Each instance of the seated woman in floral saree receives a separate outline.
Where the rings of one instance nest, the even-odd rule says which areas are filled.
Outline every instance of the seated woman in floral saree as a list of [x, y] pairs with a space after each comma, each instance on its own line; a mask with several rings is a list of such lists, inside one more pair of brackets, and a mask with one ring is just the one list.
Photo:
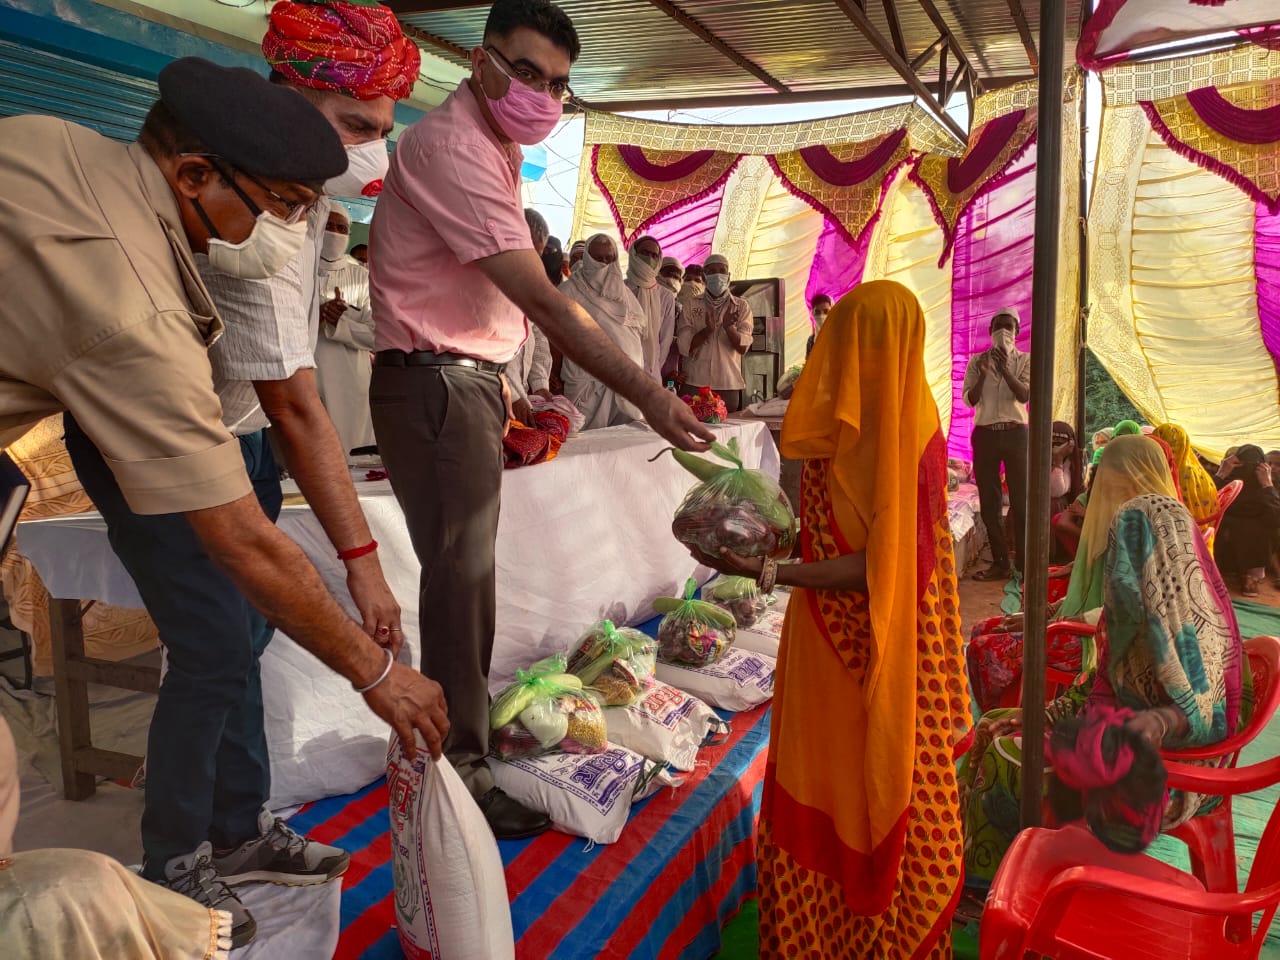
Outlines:
[[[1140, 494], [1155, 493], [1176, 498], [1169, 467], [1161, 448], [1151, 439], [1138, 435], [1117, 436], [1104, 449], [1092, 482], [1077, 554], [1071, 568], [1067, 594], [1051, 614], [1054, 619], [1095, 622], [1103, 599], [1103, 561], [1109, 529], [1122, 504]], [[996, 708], [1021, 684], [1022, 642], [1022, 615], [983, 620], [974, 626], [966, 654], [973, 696], [981, 714]], [[1075, 636], [1054, 636], [1048, 651], [1048, 665], [1056, 670], [1075, 673], [1092, 666], [1092, 648]]]
[[[1127, 726], [1143, 735], [1155, 748], [1203, 746], [1219, 742], [1238, 729], [1247, 674], [1239, 632], [1230, 597], [1193, 518], [1182, 503], [1168, 496], [1147, 493], [1122, 504], [1111, 527], [1103, 568], [1103, 609], [1097, 636], [1098, 664], [1096, 676], [1078, 684], [1045, 709], [1049, 728], [1094, 702], [1135, 711]], [[1018, 830], [1021, 769], [1021, 710], [992, 711], [979, 723], [971, 749], [962, 762], [960, 776], [965, 839], [966, 885], [987, 886]], [[1197, 814], [1206, 798], [1174, 791], [1164, 814], [1163, 829], [1172, 829]]]

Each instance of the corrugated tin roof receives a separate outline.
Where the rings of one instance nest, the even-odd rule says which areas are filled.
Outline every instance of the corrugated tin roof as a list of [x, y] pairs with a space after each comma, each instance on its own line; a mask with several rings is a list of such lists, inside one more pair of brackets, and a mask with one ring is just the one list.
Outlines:
[[[559, 4], [575, 22], [584, 50], [572, 73], [574, 91], [589, 103], [672, 107], [715, 99], [772, 97], [775, 90], [647, 0], [563, 0]], [[903, 86], [903, 79], [832, 0], [676, 0], [674, 6], [798, 96], [847, 95], [850, 91], [869, 88], [878, 95]], [[934, 5], [983, 83], [1025, 78], [1033, 72], [1009, 2], [1022, 7], [1033, 37], [1038, 36], [1038, 3], [1021, 0], [935, 0]], [[411, 0], [390, 0], [405, 23], [468, 51], [480, 42], [489, 3], [436, 3], [453, 9], [419, 12], [433, 4]], [[940, 33], [919, 0], [892, 0], [902, 29], [908, 62], [935, 43]], [[861, 0], [869, 19], [886, 39], [892, 36], [882, 0]], [[1081, 0], [1067, 0], [1068, 36], [1074, 42]], [[937, 54], [920, 69], [931, 90], [938, 86]], [[956, 68], [955, 54], [948, 54], [948, 74]]]

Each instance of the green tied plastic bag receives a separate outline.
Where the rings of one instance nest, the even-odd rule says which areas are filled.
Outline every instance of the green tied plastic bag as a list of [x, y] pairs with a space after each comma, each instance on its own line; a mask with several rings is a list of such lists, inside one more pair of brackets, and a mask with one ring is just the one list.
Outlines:
[[659, 659], [670, 663], [698, 667], [708, 666], [719, 661], [736, 640], [736, 624], [732, 614], [712, 603], [696, 599], [697, 581], [691, 578], [687, 581], [684, 598], [660, 598], [653, 603], [655, 612], [664, 614], [657, 633], [658, 642], [657, 655]]
[[583, 684], [598, 694], [606, 706], [629, 706], [642, 695], [652, 680], [655, 663], [655, 645], [652, 639], [640, 631], [624, 627], [619, 629], [608, 619], [592, 627], [580, 640], [568, 663], [569, 672], [579, 677]]
[[519, 670], [515, 681], [502, 690], [491, 705], [491, 750], [501, 759], [514, 759], [558, 751], [583, 754], [604, 752], [607, 745], [606, 723], [596, 695], [585, 689], [581, 679], [568, 672], [565, 655], [559, 654], [532, 664], [528, 670]]
[[734, 617], [737, 627], [743, 629], [750, 627], [767, 611], [770, 598], [761, 593], [757, 581], [748, 577], [722, 575], [705, 585], [702, 590], [702, 598], [724, 609]]
[[784, 558], [791, 554], [796, 538], [796, 520], [791, 505], [776, 480], [758, 470], [746, 468], [741, 458], [736, 437], [727, 444], [713, 444], [710, 451], [725, 463], [717, 463], [673, 448], [674, 459], [702, 481], [689, 491], [675, 513], [671, 529], [677, 539], [711, 557], [719, 556], [722, 547], [742, 556]]

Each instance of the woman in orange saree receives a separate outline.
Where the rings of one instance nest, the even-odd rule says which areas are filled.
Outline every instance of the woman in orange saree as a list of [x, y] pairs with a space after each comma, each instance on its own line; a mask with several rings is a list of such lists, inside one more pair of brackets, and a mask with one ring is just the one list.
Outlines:
[[[969, 721], [958, 597], [946, 505], [946, 448], [924, 367], [925, 320], [916, 298], [897, 282], [877, 281], [860, 285], [833, 307], [795, 388], [782, 432], [782, 452], [803, 462], [801, 500], [803, 562], [778, 567], [776, 582], [796, 588], [788, 607], [779, 655], [758, 849], [761, 957], [846, 958], [950, 958], [950, 921], [962, 887], [962, 843], [953, 753]], [[761, 562], [727, 554], [708, 561], [727, 572], [755, 575]]]

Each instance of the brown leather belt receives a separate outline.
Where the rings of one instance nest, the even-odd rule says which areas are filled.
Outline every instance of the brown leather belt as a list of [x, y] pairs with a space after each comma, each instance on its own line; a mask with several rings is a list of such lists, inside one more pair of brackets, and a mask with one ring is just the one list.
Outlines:
[[487, 373], [500, 374], [505, 372], [506, 365], [494, 363], [456, 354], [439, 354], [428, 351], [417, 351], [407, 352], [396, 349], [378, 351], [374, 357], [374, 365], [387, 367], [446, 366], [461, 366]]
[[993, 431], [1004, 431], [1022, 428], [1027, 428], [1026, 424], [1014, 421], [1005, 421], [992, 424], [977, 425], [974, 429], [981, 429]]

